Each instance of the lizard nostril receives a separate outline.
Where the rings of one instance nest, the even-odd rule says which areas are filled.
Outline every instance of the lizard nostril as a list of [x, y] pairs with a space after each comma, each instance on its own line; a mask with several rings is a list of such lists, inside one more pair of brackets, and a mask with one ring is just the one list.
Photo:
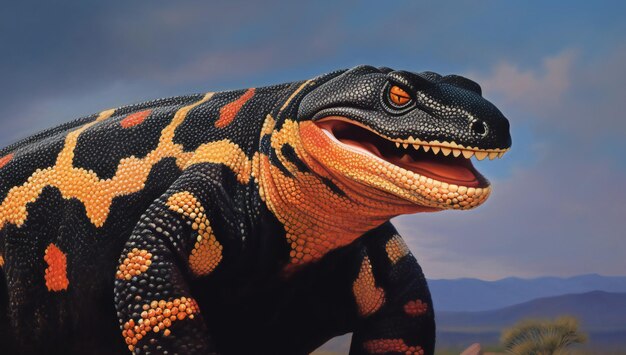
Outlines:
[[483, 121], [479, 120], [475, 120], [470, 123], [469, 127], [471, 131], [483, 137], [485, 137], [488, 133], [488, 125]]

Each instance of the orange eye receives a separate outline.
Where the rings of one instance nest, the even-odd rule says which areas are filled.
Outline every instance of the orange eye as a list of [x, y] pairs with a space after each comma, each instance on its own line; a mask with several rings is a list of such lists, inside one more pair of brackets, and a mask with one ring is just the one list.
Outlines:
[[389, 95], [390, 99], [393, 103], [397, 105], [402, 106], [408, 103], [411, 99], [411, 98], [407, 92], [401, 88], [397, 86], [392, 86], [389, 92]]

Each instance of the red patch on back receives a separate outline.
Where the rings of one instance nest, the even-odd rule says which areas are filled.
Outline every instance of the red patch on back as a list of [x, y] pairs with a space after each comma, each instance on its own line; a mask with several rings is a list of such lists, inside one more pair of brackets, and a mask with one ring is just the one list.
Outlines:
[[141, 124], [150, 114], [152, 110], [143, 110], [145, 111], [140, 111], [129, 115], [120, 122], [120, 125], [124, 128], [128, 128]]
[[0, 168], [2, 168], [10, 162], [13, 158], [13, 153], [8, 154], [0, 158]]
[[66, 290], [69, 284], [69, 280], [67, 278], [67, 262], [66, 255], [55, 245], [52, 243], [46, 248], [44, 258], [48, 266], [45, 271], [45, 278], [46, 286], [49, 291], [57, 291]]
[[250, 88], [241, 96], [237, 99], [224, 106], [220, 109], [220, 115], [219, 119], [215, 123], [215, 127], [222, 128], [228, 126], [234, 119], [238, 113], [245, 103], [253, 97], [255, 93], [255, 88]]
[[364, 342], [363, 347], [371, 354], [385, 354], [391, 352], [396, 352], [409, 355], [424, 355], [424, 350], [419, 346], [410, 346], [405, 343], [403, 339], [377, 339], [375, 340], [371, 340]]
[[415, 317], [419, 316], [427, 312], [428, 308], [428, 304], [421, 301], [422, 300], [416, 299], [415, 301], [411, 301], [407, 302], [404, 306], [404, 310], [406, 314], [410, 316]]

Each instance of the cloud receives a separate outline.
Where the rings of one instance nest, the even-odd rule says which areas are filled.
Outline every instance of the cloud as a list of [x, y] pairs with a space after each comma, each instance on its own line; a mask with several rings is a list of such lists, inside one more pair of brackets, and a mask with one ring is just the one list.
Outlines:
[[[328, 57], [341, 35], [337, 28], [338, 22], [335, 16], [317, 16], [324, 14], [324, 9], [314, 5], [282, 4], [276, 1], [246, 4], [226, 2], [176, 2], [155, 1], [149, 7], [136, 3], [123, 2], [119, 7], [99, 5], [41, 3], [36, 8], [21, 2], [13, 3], [0, 14], [0, 46], [11, 49], [0, 55], [0, 119], [4, 120], [6, 112], [18, 109], [40, 97], [80, 96], [85, 91], [102, 91], [119, 81], [148, 83], [167, 88], [179, 88], [178, 94], [183, 94], [203, 83], [205, 90], [214, 89], [242, 82], [245, 77], [248, 86], [253, 79], [258, 83], [272, 73], [289, 71], [296, 67]], [[308, 13], [311, 18], [276, 15], [284, 13]], [[263, 84], [276, 83], [268, 79]]]
[[[0, 123], [0, 146], [39, 130], [97, 110], [106, 105], [117, 106], [146, 99], [206, 91], [265, 85], [306, 78], [308, 74], [290, 75], [283, 74], [328, 56], [341, 36], [331, 36], [336, 30], [337, 20], [331, 16], [308, 21], [289, 16], [274, 16], [281, 11], [320, 13], [322, 9], [310, 9], [306, 6], [281, 4], [274, 1], [261, 4], [206, 3], [188, 2], [184, 5], [158, 1], [149, 7], [125, 2], [121, 8], [106, 6], [61, 5], [42, 3], [34, 11], [28, 4], [14, 3], [0, 15], [0, 46], [12, 49], [0, 56]], [[313, 69], [310, 76], [322, 73]], [[324, 41], [330, 36], [336, 41]]]
[[498, 103], [504, 112], [533, 125], [537, 131], [553, 131], [560, 134], [568, 135], [584, 144], [596, 144], [592, 140], [603, 141], [617, 132], [626, 132], [626, 122], [623, 118], [626, 111], [626, 84], [626, 71], [623, 64], [626, 60], [626, 42], [617, 44], [607, 52], [600, 55], [580, 49], [564, 49], [557, 55], [542, 57], [540, 67], [524, 67], [509, 61], [500, 62], [485, 73], [471, 72], [467, 75], [480, 83], [487, 97]]
[[46, 96], [32, 100], [26, 105], [15, 108], [2, 108], [3, 115], [0, 119], [2, 123], [2, 129], [0, 129], [0, 148], [37, 132], [77, 118], [99, 112], [103, 110], [152, 99], [156, 97], [166, 97], [176, 94], [151, 85], [121, 81], [116, 81], [100, 87], [80, 93], [55, 95]]
[[524, 69], [517, 65], [507, 62], [502, 62], [496, 65], [488, 75], [482, 76], [477, 73], [468, 75], [476, 78], [487, 91], [495, 93], [503, 99], [504, 103], [540, 112], [547, 107], [561, 106], [564, 95], [571, 87], [573, 63], [575, 59], [575, 53], [571, 50], [567, 50], [555, 56], [549, 57], [543, 59], [541, 68], [537, 69], [532, 68]]

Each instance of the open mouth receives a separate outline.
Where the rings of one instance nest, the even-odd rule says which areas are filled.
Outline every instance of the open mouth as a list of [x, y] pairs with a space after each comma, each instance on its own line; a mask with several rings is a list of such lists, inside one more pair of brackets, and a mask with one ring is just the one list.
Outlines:
[[507, 150], [489, 150], [469, 149], [453, 143], [442, 142], [425, 142], [412, 137], [405, 139], [395, 139], [384, 137], [368, 128], [346, 118], [338, 116], [324, 118], [315, 122], [320, 129], [328, 136], [351, 150], [371, 155], [417, 174], [450, 184], [469, 187], [486, 187], [490, 183], [473, 167], [470, 157], [475, 156], [479, 161], [488, 156], [492, 159], [501, 156]]

